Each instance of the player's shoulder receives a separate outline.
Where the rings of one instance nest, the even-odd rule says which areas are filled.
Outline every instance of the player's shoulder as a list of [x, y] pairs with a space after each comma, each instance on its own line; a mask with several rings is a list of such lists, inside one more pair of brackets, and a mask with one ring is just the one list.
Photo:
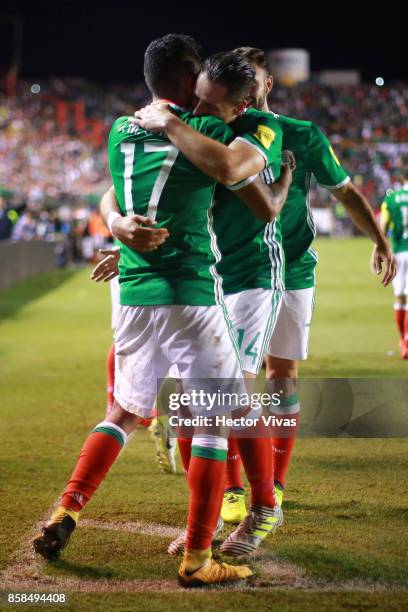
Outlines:
[[250, 131], [256, 131], [256, 128], [261, 124], [277, 131], [282, 129], [279, 115], [269, 111], [264, 111], [253, 108], [247, 108], [232, 124], [234, 128], [241, 130], [246, 127]]
[[113, 121], [111, 129], [118, 132], [122, 131], [126, 128], [127, 128], [131, 121], [132, 117], [128, 116], [120, 116]]
[[210, 115], [204, 115], [198, 116], [194, 115], [190, 112], [186, 112], [179, 116], [182, 119], [197, 130], [202, 131], [208, 129], [221, 129], [230, 130], [229, 126], [221, 119], [217, 117]]
[[132, 116], [121, 116], [113, 121], [112, 126], [110, 132], [110, 139], [121, 140], [128, 139], [139, 135], [147, 133], [141, 128], [133, 121], [134, 117]]
[[233, 139], [234, 134], [229, 125], [219, 118], [211, 115], [204, 115], [198, 116], [188, 111], [178, 113], [179, 118], [186, 122], [191, 127], [197, 131], [212, 138], [226, 143]]
[[303, 120], [296, 118], [283, 115], [278, 115], [284, 131], [288, 130], [305, 133], [309, 135], [313, 128], [313, 126], [318, 127], [311, 121], [307, 120]]

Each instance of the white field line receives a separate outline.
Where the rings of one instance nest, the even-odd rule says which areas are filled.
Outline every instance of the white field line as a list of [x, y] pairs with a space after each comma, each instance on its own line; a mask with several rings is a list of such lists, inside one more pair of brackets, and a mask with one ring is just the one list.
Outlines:
[[[185, 592], [178, 584], [177, 580], [159, 579], [118, 580], [114, 579], [85, 579], [77, 577], [48, 576], [43, 574], [44, 560], [33, 552], [32, 540], [43, 524], [43, 520], [35, 525], [29, 534], [23, 540], [19, 548], [13, 556], [10, 565], [0, 574], [1, 588], [5, 590], [13, 590], [61, 592], [160, 592], [164, 593], [177, 592]], [[251, 565], [260, 573], [249, 584], [241, 583], [234, 586], [218, 587], [226, 591], [258, 590], [263, 591], [269, 589], [284, 588], [288, 590], [297, 590], [327, 592], [333, 591], [380, 592], [404, 589], [373, 582], [351, 581], [339, 583], [314, 580], [306, 576], [303, 569], [290, 563], [271, 557], [271, 552], [261, 549], [253, 555]], [[78, 523], [78, 527], [86, 527], [170, 538], [176, 538], [182, 530], [166, 525], [138, 521], [125, 523], [87, 519], [83, 519]]]

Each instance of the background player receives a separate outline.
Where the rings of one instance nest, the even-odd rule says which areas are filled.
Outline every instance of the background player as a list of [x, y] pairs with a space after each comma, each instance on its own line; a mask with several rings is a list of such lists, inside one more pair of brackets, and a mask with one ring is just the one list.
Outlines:
[[394, 310], [400, 341], [400, 350], [402, 359], [408, 359], [408, 305], [407, 301], [408, 291], [408, 183], [405, 183], [402, 189], [388, 192], [382, 205], [381, 210], [381, 225], [384, 232], [391, 231], [391, 245], [396, 258], [397, 270], [396, 275], [393, 281], [393, 288], [395, 297]]

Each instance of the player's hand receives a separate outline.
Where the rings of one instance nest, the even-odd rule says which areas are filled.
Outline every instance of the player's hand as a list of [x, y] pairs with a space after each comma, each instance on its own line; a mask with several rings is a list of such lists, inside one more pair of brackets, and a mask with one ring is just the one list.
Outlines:
[[114, 248], [110, 249], [100, 249], [99, 252], [105, 256], [97, 265], [93, 270], [90, 278], [96, 282], [102, 281], [107, 282], [119, 275], [118, 265], [120, 257], [120, 252], [119, 248]]
[[396, 261], [387, 240], [382, 241], [374, 247], [370, 263], [372, 272], [378, 275], [382, 273], [384, 264], [384, 274], [381, 282], [384, 287], [388, 286], [394, 278], [396, 274]]
[[164, 228], [154, 228], [155, 223], [152, 219], [138, 215], [132, 215], [115, 219], [111, 226], [113, 236], [127, 246], [139, 252], [148, 252], [156, 250], [162, 245], [169, 236], [168, 230]]
[[139, 126], [148, 131], [153, 132], [165, 132], [166, 130], [168, 121], [174, 116], [170, 109], [168, 104], [164, 103], [153, 103], [135, 112], [135, 116], [134, 120]]

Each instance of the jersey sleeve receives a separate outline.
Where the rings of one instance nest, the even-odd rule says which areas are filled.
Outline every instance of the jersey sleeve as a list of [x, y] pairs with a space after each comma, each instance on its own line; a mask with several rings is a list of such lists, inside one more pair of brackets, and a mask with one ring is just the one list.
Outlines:
[[320, 185], [328, 189], [336, 189], [341, 187], [347, 183], [350, 179], [334, 152], [332, 147], [328, 139], [316, 125], [312, 124], [307, 154], [307, 161], [306, 165], [308, 170], [312, 172]]
[[273, 113], [261, 113], [258, 115], [253, 115], [248, 123], [245, 120], [245, 130], [236, 135], [236, 140], [244, 142], [253, 147], [261, 154], [265, 161], [265, 166], [278, 177], [280, 170], [282, 151], [282, 128], [278, 119]]
[[389, 223], [390, 219], [390, 215], [386, 201], [384, 201], [381, 206], [381, 223], [384, 224], [384, 225]]

